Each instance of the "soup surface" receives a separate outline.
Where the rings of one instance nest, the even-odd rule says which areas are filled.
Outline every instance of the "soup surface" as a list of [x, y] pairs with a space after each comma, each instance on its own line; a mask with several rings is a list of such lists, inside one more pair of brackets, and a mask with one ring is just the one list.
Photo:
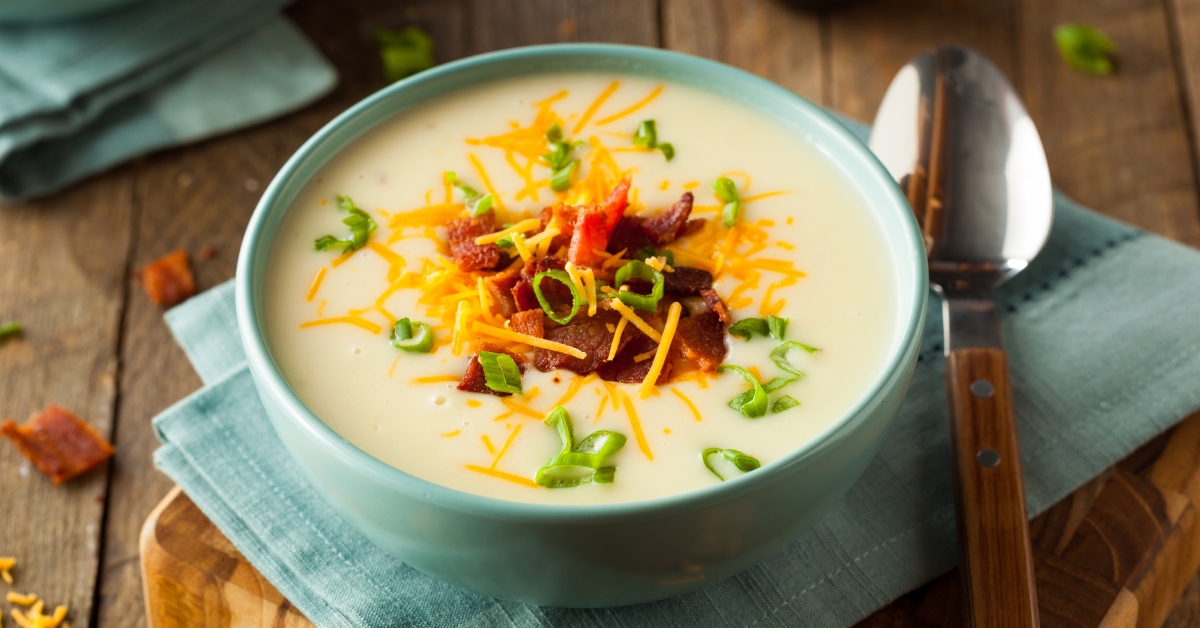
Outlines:
[[[453, 489], [506, 500], [572, 504], [646, 500], [706, 487], [772, 462], [809, 442], [846, 414], [878, 377], [897, 333], [897, 297], [880, 227], [845, 178], [805, 139], [748, 107], [691, 87], [628, 77], [574, 74], [533, 76], [467, 88], [397, 115], [340, 151], [296, 198], [274, 242], [265, 283], [265, 319], [272, 356], [297, 395], [325, 423], [356, 446], [403, 471]], [[536, 297], [521, 324], [507, 315], [521, 300], [502, 279], [527, 280], [551, 270], [537, 282], [549, 310]], [[391, 343], [397, 319], [409, 319], [415, 345], [425, 330], [434, 338], [429, 352], [400, 350]], [[551, 365], [569, 363], [562, 345], [608, 366], [584, 375]], [[457, 389], [472, 359], [482, 359], [493, 377], [475, 377], [475, 393]], [[521, 233], [494, 244], [473, 239], [512, 225]], [[689, 286], [707, 275], [719, 302]], [[561, 405], [575, 431], [564, 444], [561, 412], [543, 420]], [[541, 340], [562, 341], [539, 349], [529, 316], [541, 323]], [[577, 295], [581, 304], [564, 328], [550, 318], [566, 320]], [[674, 289], [654, 303], [654, 283]], [[617, 274], [627, 263], [635, 280]]]

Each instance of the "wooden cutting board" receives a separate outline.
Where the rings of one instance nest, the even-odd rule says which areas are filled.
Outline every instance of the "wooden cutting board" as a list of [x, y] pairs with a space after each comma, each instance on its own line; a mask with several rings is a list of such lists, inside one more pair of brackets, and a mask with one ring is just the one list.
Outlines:
[[[1157, 628], [1163, 624], [1200, 565], [1200, 416], [1199, 412], [1058, 503], [1031, 523], [1042, 626], [1048, 628]], [[140, 545], [149, 628], [206, 626], [273, 627], [291, 628], [312, 626], [232, 545], [178, 487], [173, 490], [146, 519]], [[955, 628], [962, 625], [957, 572], [951, 571], [862, 621], [857, 628]]]

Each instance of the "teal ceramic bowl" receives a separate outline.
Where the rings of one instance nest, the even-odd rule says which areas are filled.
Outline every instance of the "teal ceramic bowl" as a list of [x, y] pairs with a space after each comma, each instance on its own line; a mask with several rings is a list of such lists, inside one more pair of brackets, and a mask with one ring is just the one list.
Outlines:
[[0, 23], [31, 23], [74, 19], [101, 13], [128, 4], [143, 0], [0, 0]]
[[[774, 84], [732, 67], [691, 56], [650, 48], [583, 44], [520, 48], [473, 57], [439, 67], [393, 85], [365, 99], [329, 123], [295, 153], [267, 189], [250, 222], [240, 254], [236, 283], [238, 322], [255, 383], [276, 431], [309, 481], [343, 518], [382, 549], [429, 575], [490, 596], [532, 604], [571, 607], [604, 607], [646, 602], [685, 593], [733, 575], [781, 548], [814, 522], [850, 488], [873, 457], [901, 403], [915, 365], [927, 300], [925, 253], [912, 213], [893, 181], [867, 148], [821, 109]], [[472, 84], [544, 72], [598, 72], [645, 76], [707, 89], [765, 112], [818, 148], [857, 188], [886, 234], [890, 266], [895, 270], [900, 306], [887, 365], [854, 408], [816, 439], [783, 458], [736, 479], [701, 490], [650, 501], [608, 505], [562, 506], [508, 502], [451, 490], [410, 475], [373, 458], [332, 431], [301, 402], [275, 366], [264, 335], [262, 283], [274, 234], [297, 193], [333, 155], [386, 119], [427, 100]]]

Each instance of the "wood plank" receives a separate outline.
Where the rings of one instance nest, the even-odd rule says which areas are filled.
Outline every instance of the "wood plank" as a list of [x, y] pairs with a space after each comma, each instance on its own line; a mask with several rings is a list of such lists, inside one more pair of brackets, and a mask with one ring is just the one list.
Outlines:
[[1011, 0], [934, 0], [916, 3], [903, 0], [883, 0], [855, 5], [850, 9], [833, 13], [830, 18], [831, 105], [837, 111], [867, 122], [872, 120], [885, 91], [897, 71], [912, 57], [926, 48], [942, 44], [968, 45], [984, 53], [1003, 71], [1011, 77], [1016, 63], [1013, 45], [1013, 6]]
[[[368, 94], [386, 85], [372, 34], [376, 28], [418, 23], [436, 36], [442, 47], [455, 51], [456, 13], [447, 3], [399, 6], [382, 1], [374, 4], [334, 5], [313, 0], [292, 6], [288, 13], [339, 69], [340, 82], [335, 92], [305, 110], [248, 130], [151, 156], [137, 165], [139, 183], [134, 193], [138, 211], [133, 263], [136, 268], [180, 246], [191, 252], [199, 290], [206, 290], [232, 277], [243, 231], [263, 189], [292, 152], [327, 121]], [[150, 303], [137, 285], [130, 292], [122, 354], [121, 402], [116, 431], [117, 456], [112, 483], [100, 587], [99, 622], [101, 626], [132, 626], [145, 624], [138, 560], [138, 533], [147, 515], [174, 484], [154, 468], [152, 456], [158, 444], [149, 421], [164, 409], [200, 386], [198, 378], [162, 321], [162, 309]], [[201, 260], [196, 254], [206, 245], [215, 248], [214, 258]]]
[[659, 42], [659, 28], [657, 3], [644, 0], [606, 0], [602, 2], [575, 0], [469, 0], [467, 8], [469, 26], [464, 41], [468, 55], [510, 47], [570, 41], [608, 42], [648, 46], [657, 46]]
[[[10, 417], [20, 422], [52, 401], [71, 409], [111, 439], [118, 367], [117, 351], [130, 238], [132, 173], [127, 166], [75, 186], [72, 190], [41, 201], [0, 207], [0, 320], [20, 320], [24, 326], [23, 336], [0, 344], [1, 418]], [[78, 628], [90, 625], [100, 547], [108, 466], [57, 487], [37, 471], [6, 441], [0, 447], [0, 554], [17, 557], [14, 590], [39, 593], [50, 605], [65, 604], [71, 609], [70, 621]]]
[[[1023, 0], [1017, 37], [1020, 60], [1018, 85], [1045, 143], [1053, 181], [1063, 190], [1092, 208], [1140, 227], [1194, 246], [1200, 246], [1200, 215], [1197, 211], [1196, 174], [1175, 62], [1170, 45], [1170, 16], [1161, 0], [1125, 0], [1100, 4], [1086, 0], [1061, 0], [1057, 2]], [[1088, 23], [1108, 33], [1118, 46], [1117, 71], [1112, 77], [1095, 77], [1076, 72], [1058, 57], [1051, 34], [1056, 25], [1069, 22]]]
[[778, 0], [664, 0], [662, 4], [663, 47], [724, 62], [771, 80], [814, 102], [828, 103], [829, 78], [822, 41], [822, 20], [815, 14], [798, 10]]

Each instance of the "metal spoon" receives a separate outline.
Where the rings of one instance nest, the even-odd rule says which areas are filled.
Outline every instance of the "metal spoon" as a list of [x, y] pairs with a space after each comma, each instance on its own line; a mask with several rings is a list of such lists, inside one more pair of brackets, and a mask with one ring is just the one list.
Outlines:
[[1039, 622], [1020, 458], [1014, 420], [1007, 362], [1000, 338], [993, 290], [1027, 266], [1046, 243], [1054, 211], [1046, 157], [1036, 128], [1008, 80], [981, 54], [965, 47], [944, 46], [915, 57], [894, 77], [876, 117], [869, 145], [904, 189], [924, 234], [932, 283], [942, 294], [952, 459], [955, 477], [960, 553], [967, 625], [977, 627], [1034, 628]]

